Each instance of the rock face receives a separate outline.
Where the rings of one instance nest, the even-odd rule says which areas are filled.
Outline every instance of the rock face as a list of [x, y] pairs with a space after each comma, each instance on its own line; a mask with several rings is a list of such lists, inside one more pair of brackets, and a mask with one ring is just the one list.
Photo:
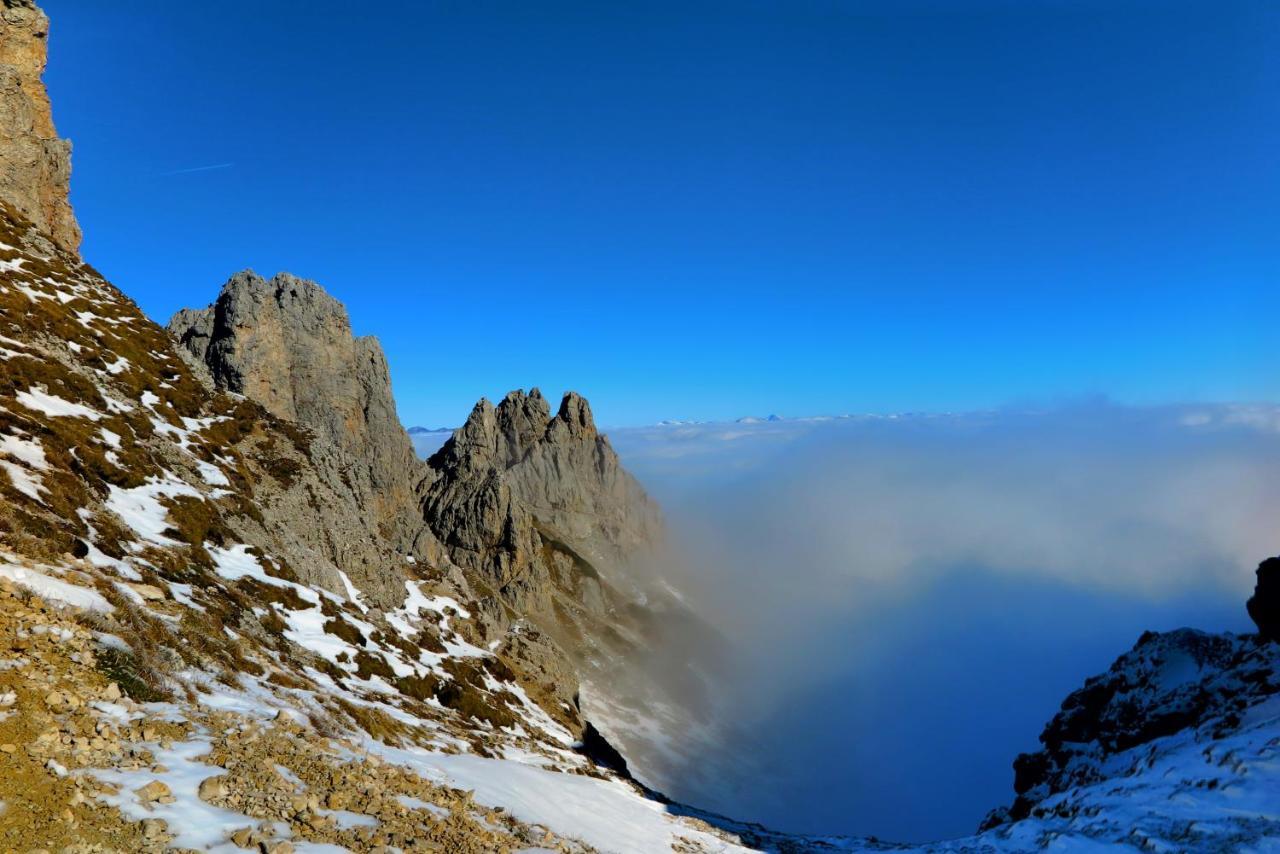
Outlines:
[[566, 393], [554, 417], [540, 391], [511, 391], [497, 407], [482, 399], [462, 426], [428, 462], [431, 472], [420, 488], [424, 520], [457, 564], [476, 569], [509, 608], [534, 617], [563, 642], [595, 620], [614, 613], [639, 596], [628, 570], [642, 554], [659, 546], [663, 539], [661, 514], [636, 481], [622, 467], [607, 439], [597, 431], [588, 403], [576, 393]]
[[1039, 735], [1043, 750], [1020, 755], [1014, 762], [1016, 799], [1011, 807], [998, 809], [987, 816], [983, 830], [1036, 814], [1037, 805], [1054, 795], [1100, 782], [1116, 774], [1113, 757], [1173, 734], [1203, 729], [1209, 738], [1239, 725], [1243, 711], [1280, 690], [1280, 657], [1275, 646], [1244, 635], [1212, 634], [1190, 629], [1144, 634], [1133, 649], [1117, 660], [1106, 673], [1091, 678], [1063, 701], [1060, 711]]
[[512, 392], [496, 408], [482, 399], [466, 422], [426, 463], [419, 460], [396, 415], [386, 361], [375, 339], [353, 337], [345, 309], [316, 284], [282, 273], [267, 281], [248, 270], [232, 277], [209, 308], [177, 312], [167, 329], [215, 388], [246, 396], [282, 421], [306, 427], [311, 440], [254, 448], [269, 470], [285, 473], [259, 488], [260, 523], [247, 519], [257, 538], [285, 556], [309, 582], [332, 585], [333, 567], [346, 573], [377, 604], [393, 608], [404, 594], [400, 568], [405, 559], [451, 574], [476, 596], [478, 630], [528, 670], [544, 675], [559, 705], [572, 702], [579, 686], [574, 670], [604, 647], [622, 654], [639, 647], [653, 615], [637, 605], [647, 598], [630, 569], [663, 539], [661, 515], [596, 428], [588, 402], [574, 392], [566, 395], [554, 417], [540, 392]]
[[387, 363], [378, 341], [371, 337], [354, 338], [345, 308], [314, 283], [282, 272], [268, 281], [249, 270], [230, 277], [213, 305], [201, 310], [181, 310], [171, 319], [168, 329], [186, 350], [207, 368], [217, 387], [247, 396], [281, 419], [308, 427], [322, 443], [329, 443], [340, 453], [342, 473], [362, 500], [371, 506], [380, 534], [399, 546], [411, 536], [407, 515], [419, 466], [409, 438], [397, 419]]
[[1280, 557], [1272, 557], [1262, 562], [1257, 569], [1257, 581], [1254, 593], [1247, 603], [1248, 613], [1257, 626], [1261, 637], [1280, 644]]
[[69, 186], [71, 166], [71, 143], [57, 137], [53, 123], [50, 103], [41, 77], [46, 64], [49, 23], [47, 16], [30, 0], [0, 0], [0, 171], [0, 195], [64, 250], [77, 253], [81, 240], [81, 233], [69, 202]]

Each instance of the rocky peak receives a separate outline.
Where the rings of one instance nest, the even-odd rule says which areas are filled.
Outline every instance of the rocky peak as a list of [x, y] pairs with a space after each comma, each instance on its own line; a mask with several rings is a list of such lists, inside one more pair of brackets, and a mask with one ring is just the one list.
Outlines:
[[554, 417], [539, 389], [511, 391], [496, 407], [482, 398], [463, 425], [429, 461], [431, 476], [425, 479], [422, 498], [423, 517], [458, 565], [478, 568], [510, 608], [547, 619], [567, 611], [554, 602], [569, 603], [588, 620], [605, 617], [611, 606], [628, 598], [635, 589], [629, 571], [637, 556], [659, 546], [663, 539], [662, 517], [638, 483], [625, 471], [606, 438], [597, 431], [588, 402], [574, 391], [565, 394]]
[[536, 387], [527, 394], [517, 391], [510, 392], [500, 404], [496, 413], [502, 442], [498, 455], [503, 466], [509, 467], [519, 462], [533, 445], [540, 441], [546, 431], [550, 416], [548, 403]]
[[229, 278], [213, 305], [199, 310], [186, 309], [175, 314], [167, 327], [187, 352], [207, 369], [217, 387], [249, 397], [278, 417], [303, 425], [340, 453], [344, 475], [374, 507], [381, 526], [405, 527], [402, 517], [410, 510], [413, 481], [420, 467], [408, 438], [397, 417], [386, 359], [376, 338], [354, 338], [345, 308], [317, 284], [283, 272], [267, 280], [248, 269]]
[[563, 441], [571, 439], [593, 440], [597, 438], [598, 434], [590, 407], [585, 398], [572, 391], [565, 394], [556, 417], [547, 427], [548, 437], [553, 441]]
[[71, 143], [57, 137], [52, 118], [51, 106], [41, 77], [46, 65], [49, 24], [47, 16], [30, 0], [3, 0], [0, 10], [0, 199], [8, 202], [64, 250], [77, 253], [82, 236], [69, 201]]

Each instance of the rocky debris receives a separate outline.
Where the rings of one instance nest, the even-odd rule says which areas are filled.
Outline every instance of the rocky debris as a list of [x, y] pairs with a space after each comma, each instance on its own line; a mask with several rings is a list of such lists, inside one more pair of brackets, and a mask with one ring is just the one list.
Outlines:
[[71, 143], [57, 137], [52, 118], [51, 106], [41, 77], [46, 65], [49, 28], [49, 18], [30, 0], [4, 0], [0, 10], [0, 198], [12, 204], [63, 249], [73, 253], [78, 251], [82, 235], [69, 202], [69, 186], [71, 166]]
[[1260, 564], [1256, 572], [1257, 580], [1254, 592], [1246, 604], [1249, 615], [1256, 625], [1262, 637], [1273, 642], [1280, 643], [1280, 557], [1273, 557], [1265, 560]]
[[1175, 733], [1202, 728], [1212, 733], [1237, 726], [1245, 709], [1280, 691], [1280, 648], [1249, 636], [1205, 633], [1187, 628], [1165, 633], [1146, 632], [1130, 651], [1116, 661], [1106, 673], [1091, 678], [1064, 700], [1061, 710], [1039, 735], [1043, 750], [1018, 756], [1014, 763], [1016, 800], [1010, 807], [997, 809], [986, 817], [982, 831], [1035, 814], [1037, 804], [1058, 793], [1096, 783], [1116, 772], [1107, 765], [1108, 758]]
[[456, 851], [465, 854], [519, 850], [535, 845], [562, 852], [584, 852], [584, 847], [518, 821], [505, 812], [476, 805], [470, 793], [433, 784], [402, 768], [384, 762], [346, 740], [331, 744], [286, 718], [269, 725], [232, 716], [221, 716], [210, 722], [225, 734], [217, 740], [206, 761], [227, 769], [217, 795], [208, 799], [213, 804], [255, 818], [259, 824], [233, 832], [231, 840], [240, 846], [273, 844], [263, 837], [277, 824], [287, 824], [293, 839], [344, 846], [355, 851], [391, 849]]
[[[34, 838], [51, 850], [125, 850], [151, 853], [170, 849], [176, 830], [161, 816], [145, 814], [178, 802], [181, 794], [173, 788], [188, 777], [165, 778], [168, 750], [215, 732], [209, 751], [199, 757], [215, 772], [194, 785], [201, 801], [244, 815], [244, 825], [228, 833], [228, 840], [239, 847], [268, 851], [292, 851], [291, 839], [358, 850], [445, 850], [468, 854], [517, 851], [534, 847], [566, 854], [585, 854], [589, 848], [474, 802], [470, 793], [428, 781], [407, 769], [390, 765], [346, 737], [336, 740], [282, 712], [270, 720], [226, 712], [210, 712], [185, 702], [152, 710], [130, 699], [98, 672], [96, 636], [77, 621], [83, 618], [0, 582], [0, 648], [18, 649], [23, 657], [0, 669], [0, 689], [24, 714], [0, 716], [0, 755], [5, 756], [6, 774], [0, 776], [0, 848], [25, 850]], [[145, 812], [134, 821], [107, 803], [122, 794], [109, 775], [123, 772], [129, 774], [128, 794]]]

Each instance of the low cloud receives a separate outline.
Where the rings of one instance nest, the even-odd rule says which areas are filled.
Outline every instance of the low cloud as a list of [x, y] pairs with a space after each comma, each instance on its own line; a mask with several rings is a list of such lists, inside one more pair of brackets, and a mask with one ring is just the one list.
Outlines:
[[[1012, 755], [1033, 745], [1035, 734], [1065, 693], [1126, 649], [1143, 629], [1189, 624], [1209, 630], [1246, 630], [1243, 607], [1258, 560], [1280, 551], [1280, 409], [1218, 406], [1146, 408], [1089, 405], [1049, 410], [735, 424], [689, 424], [610, 432], [625, 462], [664, 505], [682, 560], [689, 598], [727, 637], [731, 664], [701, 662], [699, 649], [687, 650], [694, 666], [707, 670], [732, 724], [667, 752], [685, 756], [683, 763], [648, 761], [638, 739], [626, 746], [657, 787], [722, 810], [816, 832], [946, 835], [973, 829], [983, 810], [1008, 799]], [[905, 767], [934, 768], [926, 778], [886, 779], [876, 771], [892, 756]], [[742, 765], [750, 755], [768, 759], [768, 775]], [[877, 754], [866, 743], [871, 720], [879, 729]], [[982, 673], [957, 679], [981, 660]], [[981, 740], [969, 753], [949, 748]]]

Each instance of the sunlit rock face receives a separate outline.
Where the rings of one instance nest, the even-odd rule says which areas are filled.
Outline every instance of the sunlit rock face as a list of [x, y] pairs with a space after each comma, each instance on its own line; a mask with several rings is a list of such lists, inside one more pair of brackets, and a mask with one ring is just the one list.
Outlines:
[[345, 460], [344, 473], [364, 505], [371, 507], [378, 532], [399, 545], [411, 537], [411, 493], [421, 469], [408, 436], [398, 421], [386, 359], [376, 338], [353, 336], [345, 307], [315, 283], [283, 272], [267, 280], [248, 270], [230, 277], [213, 304], [204, 309], [179, 311], [170, 321], [169, 330], [198, 362], [206, 367], [217, 387], [247, 396], [278, 417], [308, 427], [322, 441], [333, 446]]
[[4, 0], [0, 13], [3, 23], [0, 27], [0, 197], [11, 204], [61, 249], [77, 252], [81, 241], [81, 233], [68, 199], [71, 168], [71, 142], [58, 138], [53, 122], [50, 102], [41, 78], [46, 64], [49, 21], [46, 15], [29, 0]]
[[[420, 488], [423, 519], [457, 564], [475, 568], [508, 607], [535, 620], [571, 649], [604, 644], [640, 627], [628, 613], [629, 606], [644, 600], [643, 578], [635, 571], [645, 555], [660, 548], [664, 538], [661, 514], [638, 483], [622, 467], [607, 438], [597, 430], [587, 401], [572, 391], [565, 395], [555, 416], [539, 390], [510, 392], [497, 407], [481, 399], [463, 426], [427, 461], [431, 472]], [[599, 629], [606, 619], [613, 627], [606, 638]]]

